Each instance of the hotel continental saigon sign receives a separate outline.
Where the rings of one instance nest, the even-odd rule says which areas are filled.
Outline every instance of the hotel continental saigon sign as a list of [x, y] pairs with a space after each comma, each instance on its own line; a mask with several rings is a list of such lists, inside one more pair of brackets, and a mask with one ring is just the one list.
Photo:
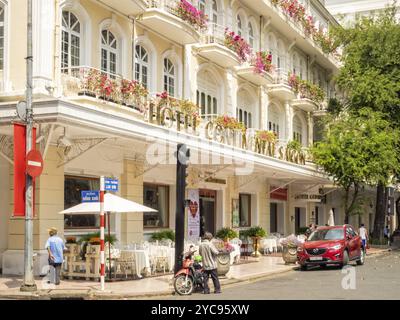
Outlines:
[[173, 108], [166, 106], [158, 106], [151, 104], [147, 111], [146, 121], [153, 124], [168, 128], [174, 128], [178, 131], [185, 131], [199, 136], [199, 128], [202, 128], [204, 137], [209, 140], [239, 148], [267, 156], [294, 163], [304, 165], [306, 164], [306, 155], [304, 151], [292, 149], [285, 146], [278, 146], [276, 142], [268, 142], [259, 138], [255, 133], [248, 130], [236, 130], [224, 127], [213, 121], [207, 121], [203, 127], [198, 117], [186, 114]]

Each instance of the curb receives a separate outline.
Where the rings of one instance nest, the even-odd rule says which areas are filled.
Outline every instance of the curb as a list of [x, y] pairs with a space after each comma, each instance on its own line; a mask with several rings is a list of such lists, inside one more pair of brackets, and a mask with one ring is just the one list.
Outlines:
[[[90, 300], [98, 299], [109, 300], [113, 300], [117, 299], [119, 300], [136, 299], [156, 297], [173, 295], [175, 293], [173, 289], [158, 292], [138, 293], [131, 294], [127, 293], [123, 294], [115, 292], [105, 292], [95, 291], [91, 289], [81, 289], [80, 292], [85, 290], [89, 292], [82, 293], [71, 290], [68, 294], [59, 292], [50, 292], [53, 290], [43, 290], [33, 293], [17, 293], [13, 294], [0, 292], [0, 299], [32, 300]], [[256, 281], [256, 280], [292, 271], [295, 267], [282, 270], [272, 271], [267, 273], [244, 277], [239, 279], [237, 278], [229, 278], [221, 279], [221, 285], [228, 287], [232, 285], [247, 282]], [[68, 291], [67, 289], [62, 291]]]

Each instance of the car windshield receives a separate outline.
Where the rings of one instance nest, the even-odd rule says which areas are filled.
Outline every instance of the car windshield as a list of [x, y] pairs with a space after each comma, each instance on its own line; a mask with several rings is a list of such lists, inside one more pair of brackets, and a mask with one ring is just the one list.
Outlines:
[[312, 233], [308, 239], [308, 241], [312, 241], [329, 240], [340, 240], [344, 238], [344, 230], [341, 228], [338, 228], [334, 229], [325, 229], [317, 230]]

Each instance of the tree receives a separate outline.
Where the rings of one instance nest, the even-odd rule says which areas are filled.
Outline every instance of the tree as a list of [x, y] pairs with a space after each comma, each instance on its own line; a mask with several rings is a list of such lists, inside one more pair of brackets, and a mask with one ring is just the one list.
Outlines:
[[365, 184], [374, 186], [379, 183], [386, 183], [399, 165], [399, 161], [395, 147], [399, 140], [399, 132], [390, 127], [390, 122], [384, 119], [381, 113], [374, 112], [369, 109], [362, 109], [356, 114], [341, 113], [336, 117], [329, 117], [326, 123], [323, 140], [315, 145], [311, 150], [314, 160], [318, 167], [324, 170], [344, 192], [345, 223], [349, 223], [349, 217], [353, 212], [358, 211], [360, 198], [360, 188]]
[[[343, 52], [342, 59], [343, 65], [336, 79], [340, 89], [344, 92], [344, 103], [351, 113], [356, 114], [365, 108], [382, 113], [383, 118], [389, 121], [392, 128], [397, 128], [400, 122], [400, 26], [396, 20], [396, 4], [386, 9], [381, 15], [361, 18], [351, 28], [337, 28], [332, 31], [336, 44], [342, 46]], [[373, 237], [382, 237], [385, 220], [385, 187], [390, 180], [382, 180], [377, 183], [377, 202], [374, 226]], [[400, 150], [400, 144], [395, 147]]]

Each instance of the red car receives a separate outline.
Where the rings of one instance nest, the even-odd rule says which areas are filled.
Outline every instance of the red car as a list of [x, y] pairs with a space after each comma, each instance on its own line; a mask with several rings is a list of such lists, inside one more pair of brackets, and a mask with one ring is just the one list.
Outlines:
[[361, 238], [355, 231], [353, 227], [349, 225], [340, 226], [318, 227], [308, 238], [303, 244], [304, 245], [298, 247], [297, 252], [298, 261], [301, 267], [301, 270], [307, 270], [307, 266], [318, 265], [325, 268], [328, 265], [337, 265], [341, 267], [345, 266], [350, 261], [356, 261], [357, 265], [363, 265], [365, 260], [365, 249], [362, 244]]

